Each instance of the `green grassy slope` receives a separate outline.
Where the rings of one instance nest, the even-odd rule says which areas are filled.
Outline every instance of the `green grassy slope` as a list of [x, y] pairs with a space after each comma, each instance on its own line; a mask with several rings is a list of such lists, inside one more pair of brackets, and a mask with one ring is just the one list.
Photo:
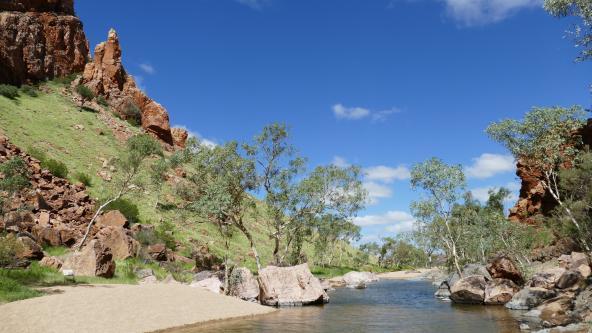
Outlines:
[[[43, 150], [49, 158], [53, 158], [65, 163], [69, 170], [68, 178], [74, 183], [76, 172], [84, 172], [92, 177], [92, 185], [88, 190], [92, 197], [99, 199], [106, 197], [109, 184], [101, 179], [96, 173], [103, 167], [100, 158], [108, 159], [117, 156], [119, 150], [123, 148], [123, 143], [117, 140], [108, 126], [99, 118], [97, 113], [82, 111], [64, 94], [66, 86], [56, 82], [48, 82], [43, 84], [38, 97], [32, 97], [23, 93], [13, 101], [0, 95], [0, 131], [8, 137], [12, 142], [26, 151], [33, 147]], [[171, 221], [176, 225], [175, 236], [182, 243], [187, 244], [192, 243], [207, 244], [211, 251], [219, 255], [223, 254], [223, 242], [214, 227], [206, 223], [198, 223], [198, 217], [175, 209], [166, 211], [154, 209], [156, 198], [154, 193], [146, 192], [140, 195], [127, 198], [139, 206], [141, 223], [159, 224], [161, 220]], [[271, 261], [272, 243], [268, 236], [262, 214], [250, 214], [247, 223], [252, 231], [256, 244], [264, 265]], [[254, 260], [249, 254], [250, 250], [247, 239], [237, 231], [233, 236], [231, 252], [234, 261], [253, 269], [255, 268]], [[352, 257], [355, 250], [348, 246], [343, 246], [344, 259]], [[171, 194], [171, 187], [163, 189], [163, 198]], [[84, 130], [77, 129], [74, 125], [84, 125]], [[135, 132], [140, 131], [121, 121]]]

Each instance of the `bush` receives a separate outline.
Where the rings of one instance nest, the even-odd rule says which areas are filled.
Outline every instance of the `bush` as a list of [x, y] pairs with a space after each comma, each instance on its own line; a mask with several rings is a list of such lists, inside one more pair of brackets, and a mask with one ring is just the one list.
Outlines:
[[9, 267], [14, 265], [17, 260], [16, 256], [22, 249], [22, 244], [18, 241], [14, 235], [10, 234], [6, 236], [0, 236], [0, 267]]
[[59, 161], [52, 159], [47, 159], [49, 160], [46, 160], [42, 163], [42, 167], [49, 170], [54, 176], [61, 178], [66, 178], [68, 174], [68, 170], [67, 166], [63, 163]]
[[42, 149], [35, 147], [30, 146], [27, 150], [28, 154], [38, 160], [42, 163], [47, 160], [47, 156], [45, 152]]
[[20, 89], [21, 89], [22, 92], [31, 97], [38, 97], [38, 92], [36, 88], [36, 87], [29, 85], [22, 85]]
[[104, 107], [108, 107], [108, 103], [104, 96], [100, 95], [97, 98], [97, 103], [102, 106]]
[[76, 87], [76, 92], [85, 100], [92, 100], [95, 96], [93, 92], [86, 86], [82, 84], [81, 84]]
[[126, 106], [124, 110], [123, 117], [129, 123], [133, 126], [137, 126], [141, 125], [141, 111], [139, 107], [135, 104], [130, 102]]
[[127, 199], [121, 198], [109, 204], [105, 209], [105, 211], [117, 210], [123, 214], [127, 219], [130, 224], [134, 223], [138, 223], [140, 221], [139, 216], [139, 210], [137, 206], [133, 203]]
[[76, 77], [76, 74], [74, 73], [66, 76], [60, 77], [54, 79], [54, 82], [65, 85], [68, 85], [72, 83]]
[[92, 186], [92, 181], [91, 177], [87, 174], [82, 172], [78, 172], [75, 177], [78, 181], [88, 187]]
[[10, 99], [14, 99], [18, 97], [19, 95], [18, 88], [14, 86], [5, 84], [0, 84], [0, 95]]
[[155, 230], [157, 238], [161, 240], [167, 247], [173, 250], [176, 250], [176, 241], [174, 236], [175, 228], [174, 224], [169, 221], [164, 221], [158, 225]]

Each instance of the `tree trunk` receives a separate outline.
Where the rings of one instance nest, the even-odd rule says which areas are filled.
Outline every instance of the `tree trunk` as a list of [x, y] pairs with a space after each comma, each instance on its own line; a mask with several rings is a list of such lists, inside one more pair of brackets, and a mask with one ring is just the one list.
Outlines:
[[247, 229], [242, 222], [241, 220], [240, 222], [236, 223], [238, 227], [248, 240], [250, 244], [251, 250], [252, 250], [255, 257], [257, 267], [257, 271], [261, 270], [261, 267], [260, 258], [255, 246], [253, 238], [251, 234]]
[[88, 225], [84, 236], [79, 245], [77, 249], [77, 252], [81, 250], [90, 233], [91, 229], [100, 213], [102, 212], [104, 208], [114, 201], [116, 201], [119, 197], [120, 196], [117, 197], [109, 200], [99, 207], [99, 208], [96, 212], [91, 220]]

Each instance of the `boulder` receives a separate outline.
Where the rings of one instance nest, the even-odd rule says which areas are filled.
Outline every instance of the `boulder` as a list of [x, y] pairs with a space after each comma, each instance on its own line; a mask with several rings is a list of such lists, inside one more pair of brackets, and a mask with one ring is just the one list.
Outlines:
[[258, 298], [259, 294], [259, 285], [257, 281], [249, 269], [243, 267], [239, 267], [234, 269], [231, 274], [229, 280], [229, 295], [234, 296], [247, 301], [256, 302]]
[[487, 282], [484, 276], [478, 275], [472, 275], [459, 280], [451, 287], [450, 292], [451, 292], [450, 299], [456, 303], [467, 304], [480, 304], [484, 302], [485, 296], [485, 290]]
[[131, 232], [121, 227], [110, 226], [102, 228], [95, 236], [103, 245], [110, 248], [115, 260], [122, 260], [136, 256], [140, 246], [138, 242], [131, 237]]
[[585, 321], [592, 321], [592, 285], [588, 285], [585, 289], [580, 292], [577, 296], [574, 303], [574, 312], [581, 318]]
[[346, 286], [349, 288], [362, 289], [366, 288], [367, 283], [378, 281], [378, 277], [374, 273], [368, 272], [357, 272], [353, 271], [347, 273], [342, 277], [344, 281]]
[[334, 277], [327, 280], [331, 287], [336, 288], [341, 287], [345, 287], [346, 285], [346, 283], [343, 277]]
[[160, 261], [166, 261], [167, 259], [167, 250], [165, 244], [161, 243], [157, 243], [159, 244], [154, 244], [149, 246], [147, 250], [149, 255], [153, 260]]
[[54, 246], [58, 246], [62, 245], [62, 239], [61, 241], [60, 231], [56, 228], [49, 225], [42, 226], [44, 225], [38, 224], [40, 225], [35, 225], [32, 229], [32, 234], [36, 237], [40, 244], [45, 245]]
[[566, 289], [574, 286], [584, 280], [584, 278], [580, 272], [576, 270], [566, 270], [560, 277], [557, 281], [555, 285], [557, 288], [562, 289]]
[[566, 270], [561, 267], [556, 267], [552, 268], [539, 272], [535, 273], [528, 282], [527, 285], [531, 287], [543, 288], [547, 289], [551, 289], [555, 287], [555, 285]]
[[154, 276], [154, 271], [151, 269], [138, 269], [134, 272], [136, 276], [136, 277], [141, 280], [151, 276]]
[[[480, 264], [468, 264], [463, 267], [462, 272], [463, 277], [466, 277], [474, 275], [478, 275], [482, 276], [487, 280], [491, 280], [492, 277], [485, 266]], [[458, 281], [460, 280], [460, 275], [456, 272], [452, 272], [446, 280], [451, 287]]]
[[525, 282], [521, 273], [513, 261], [509, 257], [505, 256], [498, 256], [493, 259], [490, 262], [486, 267], [487, 271], [488, 271], [492, 278], [497, 278], [506, 279], [510, 280], [519, 285]]
[[557, 296], [555, 291], [537, 287], [528, 287], [521, 290], [515, 294], [512, 298], [510, 302], [506, 303], [506, 307], [510, 309], [517, 310], [528, 310], [533, 308], [539, 305], [544, 301], [551, 298]]
[[589, 266], [590, 264], [589, 259], [585, 253], [577, 252], [573, 252], [569, 255], [561, 255], [558, 260], [559, 260], [560, 266], [566, 269], [575, 269], [582, 265], [586, 265]]
[[28, 237], [18, 237], [17, 240], [20, 245], [17, 249], [16, 254], [17, 259], [26, 260], [41, 260], [44, 256], [42, 248], [32, 239]]
[[211, 277], [215, 275], [212, 271], [201, 271], [197, 273], [196, 273], [193, 278], [193, 282], [197, 282]]
[[223, 287], [222, 283], [218, 277], [214, 276], [211, 277], [200, 281], [197, 281], [190, 284], [190, 287], [206, 289], [207, 290], [215, 293], [220, 294], [223, 292]]
[[325, 289], [326, 293], [328, 291], [333, 290], [333, 287], [332, 287], [330, 282], [326, 279], [320, 279], [321, 285], [324, 291]]
[[519, 287], [511, 280], [507, 279], [496, 278], [496, 279], [489, 281], [485, 289], [485, 296], [484, 303], [488, 305], [498, 305], [507, 303], [511, 300], [515, 293], [519, 291]]
[[62, 267], [63, 263], [59, 258], [51, 256], [45, 256], [39, 263], [40, 266], [51, 268], [58, 270]]
[[192, 253], [192, 257], [194, 258], [195, 262], [195, 266], [198, 271], [205, 270], [218, 270], [222, 268], [221, 260], [209, 252], [208, 246], [201, 246], [198, 250]]
[[64, 262], [62, 269], [68, 269], [73, 270], [76, 276], [95, 276], [109, 278], [113, 277], [116, 265], [113, 259], [113, 255], [110, 248], [104, 246], [99, 240], [93, 239], [80, 251], [72, 253]]
[[450, 287], [447, 281], [442, 281], [439, 286], [437, 290], [434, 295], [436, 297], [442, 299], [449, 299], [451, 294], [450, 289]]
[[543, 325], [549, 327], [560, 326], [564, 326], [572, 323], [577, 319], [572, 310], [573, 303], [571, 298], [560, 296], [549, 300], [545, 302], [537, 308], [540, 312], [539, 318], [543, 321]]
[[581, 274], [584, 279], [587, 279], [592, 274], [592, 270], [590, 266], [588, 265], [580, 265], [576, 270]]
[[321, 304], [329, 302], [329, 297], [323, 289], [318, 279], [312, 275], [307, 264], [296, 265], [298, 266], [284, 267], [269, 266], [260, 270], [258, 279], [260, 287], [260, 294], [259, 299], [262, 305], [279, 306], [296, 306], [314, 304]]
[[97, 219], [96, 225], [101, 228], [104, 227], [120, 227], [127, 228], [129, 225], [127, 218], [123, 214], [117, 210], [112, 210], [105, 213]]

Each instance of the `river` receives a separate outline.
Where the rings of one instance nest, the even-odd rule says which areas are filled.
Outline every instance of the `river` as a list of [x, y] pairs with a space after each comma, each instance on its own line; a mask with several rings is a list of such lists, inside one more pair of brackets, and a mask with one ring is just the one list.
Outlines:
[[481, 333], [497, 332], [510, 333], [520, 332], [517, 322], [509, 311], [502, 306], [458, 305], [436, 299], [433, 295], [435, 290], [430, 282], [421, 281], [382, 280], [361, 290], [342, 288], [330, 292], [330, 303], [326, 305], [295, 308], [284, 308], [273, 314], [247, 319], [240, 319], [214, 323], [184, 331], [189, 333], [220, 332], [294, 333], [313, 332], [341, 333], [368, 332], [390, 332], [413, 333], [425, 332], [452, 333], [476, 332]]

